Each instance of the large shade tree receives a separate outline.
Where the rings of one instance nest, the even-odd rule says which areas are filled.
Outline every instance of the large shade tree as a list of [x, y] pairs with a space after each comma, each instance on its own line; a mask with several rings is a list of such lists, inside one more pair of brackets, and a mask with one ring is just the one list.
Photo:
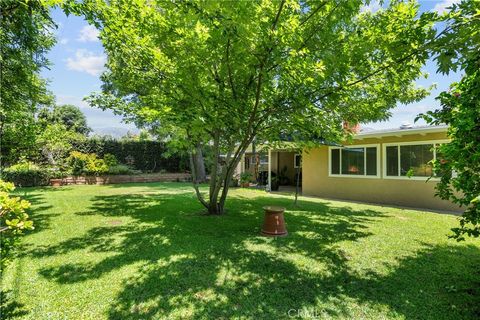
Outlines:
[[465, 236], [480, 237], [480, 231], [480, 1], [463, 1], [458, 4], [454, 4], [444, 18], [446, 26], [446, 30], [432, 48], [433, 56], [438, 65], [438, 71], [447, 74], [453, 71], [460, 71], [464, 73], [461, 80], [457, 83], [453, 83], [448, 91], [442, 92], [437, 98], [441, 104], [440, 108], [420, 115], [424, 119], [431, 124], [445, 124], [449, 125], [448, 134], [451, 141], [438, 147], [437, 153], [441, 155], [440, 159], [434, 161], [434, 174], [441, 177], [436, 187], [436, 196], [462, 206], [465, 210], [458, 226], [454, 228], [452, 237], [458, 240], [464, 240]]
[[49, 65], [45, 55], [55, 42], [52, 31], [55, 26], [50, 17], [48, 4], [41, 0], [20, 1], [16, 0], [1, 0], [0, 5], [0, 138], [0, 162], [12, 162], [22, 155], [27, 155], [34, 147], [36, 128], [35, 114], [39, 107], [50, 104], [53, 100], [51, 94], [47, 91], [46, 82], [40, 75], [41, 69]]
[[203, 195], [194, 182], [198, 198], [211, 214], [223, 214], [230, 179], [244, 152], [252, 141], [271, 142], [286, 134], [298, 141], [315, 139], [338, 140], [343, 136], [342, 121], [359, 122], [375, 121], [388, 118], [390, 109], [398, 103], [410, 103], [426, 96], [427, 90], [415, 87], [415, 80], [422, 75], [421, 68], [428, 56], [425, 49], [437, 35], [432, 27], [436, 13], [419, 14], [416, 2], [389, 1], [387, 7], [374, 13], [364, 9], [365, 1], [351, 0], [325, 1], [271, 0], [230, 2], [216, 1], [104, 0], [71, 1], [66, 2], [65, 11], [83, 15], [102, 32], [100, 36], [108, 57], [107, 70], [102, 77], [104, 82], [103, 93], [89, 97], [91, 103], [134, 118], [157, 122], [172, 129], [172, 139], [193, 154], [199, 145], [211, 144], [214, 149], [209, 192]]

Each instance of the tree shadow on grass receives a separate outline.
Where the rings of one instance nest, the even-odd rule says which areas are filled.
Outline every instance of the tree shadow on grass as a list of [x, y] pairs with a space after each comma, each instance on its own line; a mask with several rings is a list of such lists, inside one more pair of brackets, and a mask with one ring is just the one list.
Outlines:
[[24, 305], [14, 300], [12, 296], [13, 294], [11, 290], [0, 290], [0, 319], [7, 319], [24, 316], [29, 313], [26, 310]]
[[36, 193], [31, 193], [29, 188], [22, 188], [15, 192], [15, 196], [20, 196], [21, 198], [30, 202], [32, 206], [28, 211], [30, 218], [34, 223], [34, 233], [49, 228], [50, 222], [52, 218], [60, 214], [53, 214], [47, 211], [53, 207], [47, 204], [45, 200], [43, 195]]
[[386, 306], [399, 315], [409, 319], [480, 319], [480, 271], [478, 267], [480, 263], [480, 251], [478, 247], [471, 245], [460, 246], [446, 245], [432, 246], [424, 243], [424, 248], [414, 256], [399, 259], [395, 265], [390, 266], [391, 272], [387, 275], [371, 272], [366, 276], [352, 278], [356, 286], [349, 286], [346, 291], [347, 295], [355, 298], [362, 302], [373, 302], [381, 306]]
[[[293, 206], [290, 199], [264, 197], [250, 198], [232, 197], [228, 203], [229, 214], [223, 217], [201, 216], [196, 213], [202, 209], [189, 192], [173, 195], [163, 194], [108, 196], [97, 196], [88, 211], [79, 214], [86, 215], [91, 214], [117, 218], [127, 216], [136, 222], [128, 224], [93, 228], [84, 235], [32, 253], [39, 256], [55, 255], [77, 250], [108, 253], [107, 257], [96, 263], [72, 263], [43, 268], [40, 272], [46, 278], [62, 283], [74, 283], [97, 278], [131, 264], [140, 264], [138, 271], [126, 280], [108, 314], [111, 319], [140, 319], [155, 318], [202, 319], [242, 317], [247, 318], [288, 318], [288, 310], [313, 309], [325, 316], [344, 318], [348, 317], [397, 316], [412, 319], [445, 318], [460, 319], [478, 315], [479, 284], [471, 281], [478, 273], [479, 251], [476, 247], [444, 246], [430, 247], [425, 243], [423, 251], [398, 261], [387, 274], [374, 273], [360, 274], [350, 267], [348, 259], [335, 245], [343, 240], [356, 241], [371, 234], [368, 229], [369, 224], [384, 217], [382, 213], [371, 210], [354, 210], [348, 207], [337, 208], [322, 202], [300, 201], [298, 206]], [[263, 214], [260, 208], [273, 202], [287, 207], [286, 216], [290, 237], [273, 239], [258, 236]], [[366, 314], [353, 313], [346, 299], [368, 309]]]

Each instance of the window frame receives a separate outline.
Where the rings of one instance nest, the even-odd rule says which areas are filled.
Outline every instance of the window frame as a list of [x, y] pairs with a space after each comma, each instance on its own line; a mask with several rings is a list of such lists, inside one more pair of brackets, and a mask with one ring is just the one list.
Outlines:
[[[380, 165], [381, 161], [381, 151], [380, 144], [363, 144], [361, 145], [350, 145], [342, 147], [337, 147], [329, 146], [328, 151], [328, 177], [343, 178], [379, 179], [381, 179], [381, 169]], [[364, 175], [359, 175], [343, 174], [341, 173], [342, 161], [342, 154], [341, 150], [350, 148], [364, 148]], [[366, 149], [371, 147], [376, 147], [376, 175], [367, 175], [367, 163], [366, 158], [367, 154]], [[340, 169], [339, 174], [333, 174], [331, 165], [332, 161], [332, 154], [331, 150], [335, 149], [340, 149], [339, 156], [340, 165]]]
[[252, 164], [251, 157], [250, 155], [245, 155], [244, 158], [244, 166], [245, 170], [250, 170], [251, 164]]
[[[268, 165], [269, 161], [268, 154], [259, 154], [259, 165]], [[262, 157], [265, 158], [267, 159], [264, 161], [262, 161]]]
[[[400, 146], [415, 145], [433, 145], [433, 160], [436, 160], [436, 145], [442, 144], [450, 142], [449, 140], [441, 140], [432, 140], [414, 141], [402, 142], [382, 143], [382, 165], [383, 169], [382, 171], [382, 175], [384, 179], [402, 180], [417, 180], [424, 181], [428, 180], [439, 181], [441, 177], [423, 176], [412, 176], [410, 177], [401, 175], [401, 157]], [[386, 148], [392, 146], [397, 146], [397, 162], [398, 174], [397, 176], [387, 175], [387, 154]]]
[[[294, 156], [294, 168], [302, 168], [302, 154], [300, 153], [295, 153]], [[300, 158], [300, 164], [301, 165], [297, 166], [297, 160], [296, 162], [297, 156], [301, 157]]]

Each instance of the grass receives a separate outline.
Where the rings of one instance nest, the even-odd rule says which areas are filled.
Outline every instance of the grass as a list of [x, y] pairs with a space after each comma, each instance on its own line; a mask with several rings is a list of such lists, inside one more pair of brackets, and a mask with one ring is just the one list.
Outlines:
[[[34, 204], [32, 216], [37, 229], [23, 238], [21, 253], [6, 270], [3, 279], [2, 318], [55, 319], [283, 319], [293, 318], [390, 319], [472, 319], [480, 317], [480, 245], [477, 239], [461, 243], [447, 239], [448, 230], [457, 223], [456, 217], [425, 212], [301, 197], [298, 206], [293, 205], [292, 197], [244, 189], [233, 190], [227, 205], [228, 215], [221, 217], [203, 216], [190, 186], [179, 182], [123, 185], [25, 189], [18, 190]], [[289, 236], [284, 238], [266, 238], [258, 235], [262, 220], [262, 207], [268, 203], [287, 207], [286, 218]]]

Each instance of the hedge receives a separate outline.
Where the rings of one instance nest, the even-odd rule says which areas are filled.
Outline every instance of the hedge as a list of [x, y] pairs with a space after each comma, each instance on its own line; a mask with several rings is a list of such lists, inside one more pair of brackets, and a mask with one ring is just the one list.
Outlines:
[[28, 162], [22, 162], [8, 168], [4, 169], [1, 175], [1, 178], [6, 181], [14, 183], [15, 186], [22, 187], [41, 186], [49, 184], [49, 180], [51, 176], [51, 172], [48, 170], [32, 163]]
[[128, 165], [132, 168], [144, 172], [158, 172], [162, 171], [171, 172], [184, 172], [189, 170], [189, 160], [187, 154], [171, 154], [165, 144], [166, 143], [155, 141], [127, 141], [99, 138], [91, 138], [74, 146], [74, 149], [86, 153], [96, 153], [101, 159], [106, 154], [113, 154], [120, 162]]

